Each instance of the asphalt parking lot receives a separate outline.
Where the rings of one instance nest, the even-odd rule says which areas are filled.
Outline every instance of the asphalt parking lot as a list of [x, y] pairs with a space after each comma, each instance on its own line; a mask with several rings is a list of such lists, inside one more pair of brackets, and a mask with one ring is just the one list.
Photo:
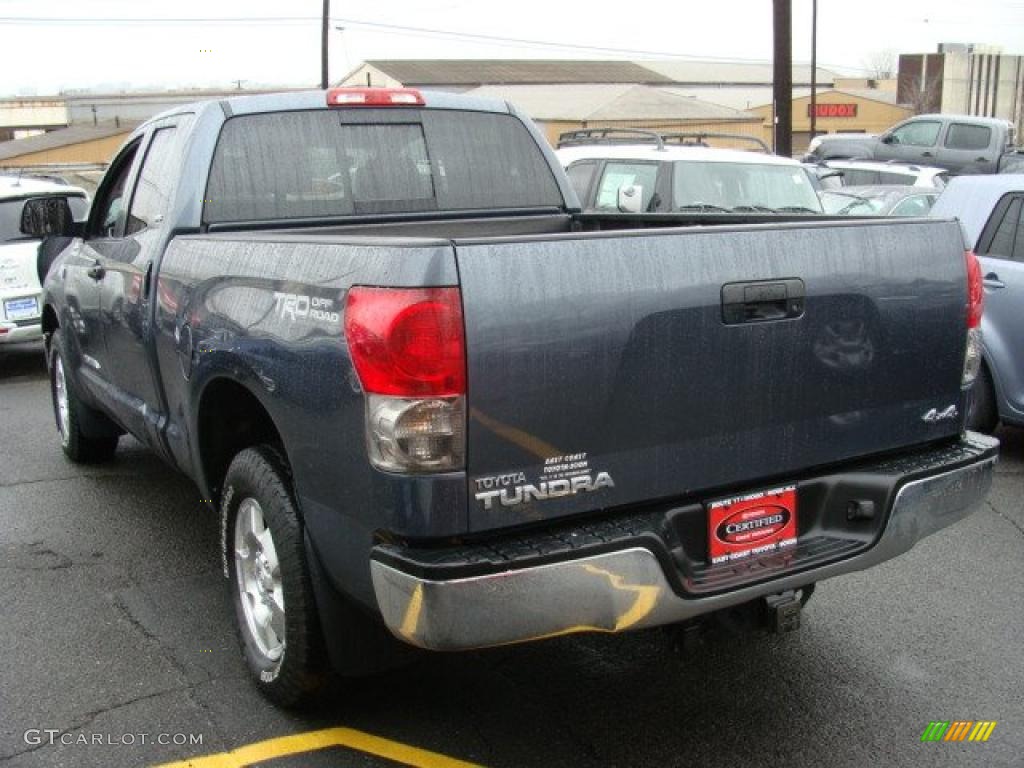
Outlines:
[[[196, 489], [132, 440], [124, 440], [113, 464], [85, 469], [66, 462], [58, 447], [41, 349], [0, 349], [0, 647], [0, 767], [183, 765], [239, 765], [292, 766], [461, 765], [459, 761], [489, 766], [1022, 765], [1024, 733], [1024, 430], [1002, 430], [1003, 455], [988, 503], [967, 520], [928, 539], [907, 555], [868, 572], [823, 583], [804, 612], [804, 627], [789, 636], [721, 635], [680, 654], [668, 632], [562, 638], [537, 645], [462, 655], [431, 656], [381, 678], [349, 685], [318, 713], [298, 715], [276, 710], [250, 687], [237, 649], [226, 583], [219, 572], [216, 519], [202, 510]], [[933, 721], [997, 721], [986, 743], [921, 743], [926, 725]]]

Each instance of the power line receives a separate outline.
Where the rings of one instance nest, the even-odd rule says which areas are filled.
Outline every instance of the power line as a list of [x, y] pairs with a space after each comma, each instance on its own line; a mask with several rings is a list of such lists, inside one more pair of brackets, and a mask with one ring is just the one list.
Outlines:
[[0, 17], [0, 25], [49, 26], [88, 26], [111, 25], [148, 26], [171, 25], [191, 25], [246, 24], [250, 25], [263, 24], [299, 23], [320, 22], [321, 16], [262, 16], [258, 17], [209, 17], [151, 18], [129, 17], [116, 18], [58, 17]]
[[[521, 38], [383, 23], [354, 19], [332, 17], [331, 22], [392, 34], [482, 43], [503, 47], [521, 47], [631, 57], [644, 57], [697, 62], [770, 65], [772, 60], [765, 58], [748, 58], [685, 54], [675, 52], [578, 44]], [[322, 16], [261, 16], [257, 17], [164, 17], [154, 18], [120, 17], [91, 18], [85, 17], [0, 17], [0, 26], [92, 26], [115, 25], [137, 26], [242, 25], [246, 26], [320, 23]], [[845, 70], [862, 73], [872, 73], [871, 68], [821, 62], [820, 67]]]
[[[336, 19], [332, 20], [349, 26], [380, 30], [396, 34], [406, 34], [416, 36], [450, 38], [502, 45], [530, 46], [596, 53], [613, 54], [632, 57], [638, 56], [698, 62], [731, 63], [738, 64], [772, 64], [770, 59], [762, 59], [693, 55], [651, 50], [608, 47], [563, 43], [471, 33], [458, 32], [348, 19]], [[838, 68], [863, 72], [871, 72], [868, 68], [823, 63], [819, 66]]]

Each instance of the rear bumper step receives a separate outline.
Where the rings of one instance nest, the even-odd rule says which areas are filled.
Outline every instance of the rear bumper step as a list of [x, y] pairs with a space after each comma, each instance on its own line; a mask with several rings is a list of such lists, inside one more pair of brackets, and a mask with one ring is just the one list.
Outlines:
[[[734, 563], [717, 565], [695, 562], [671, 542], [671, 512], [647, 512], [548, 532], [447, 549], [418, 549], [386, 545], [376, 546], [370, 566], [377, 600], [386, 625], [397, 637], [413, 645], [434, 650], [458, 650], [501, 645], [586, 631], [615, 632], [674, 623], [881, 563], [911, 549], [917, 541], [967, 516], [989, 491], [998, 454], [998, 440], [973, 433], [957, 444], [858, 466], [849, 473], [829, 476], [830, 489], [838, 482], [888, 484], [888, 514], [877, 522], [877, 535], [834, 535], [823, 513], [819, 534], [802, 535], [796, 547]], [[811, 499], [825, 479], [809, 478], [805, 483]]]

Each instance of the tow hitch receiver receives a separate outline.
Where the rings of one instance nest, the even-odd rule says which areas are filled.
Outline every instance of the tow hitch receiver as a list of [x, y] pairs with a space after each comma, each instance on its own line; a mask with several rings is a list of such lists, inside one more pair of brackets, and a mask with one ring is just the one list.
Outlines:
[[779, 634], [799, 629], [802, 604], [799, 594], [794, 590], [788, 590], [781, 593], [770, 595], [765, 598], [765, 604], [767, 611], [766, 624], [770, 631]]

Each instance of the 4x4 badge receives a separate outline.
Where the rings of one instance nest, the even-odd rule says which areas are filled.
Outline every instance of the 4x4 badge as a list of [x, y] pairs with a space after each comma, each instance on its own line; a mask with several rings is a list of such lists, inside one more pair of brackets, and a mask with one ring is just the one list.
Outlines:
[[921, 417], [923, 422], [932, 423], [955, 419], [958, 415], [958, 410], [955, 405], [951, 405], [940, 411], [935, 408], [930, 409]]

